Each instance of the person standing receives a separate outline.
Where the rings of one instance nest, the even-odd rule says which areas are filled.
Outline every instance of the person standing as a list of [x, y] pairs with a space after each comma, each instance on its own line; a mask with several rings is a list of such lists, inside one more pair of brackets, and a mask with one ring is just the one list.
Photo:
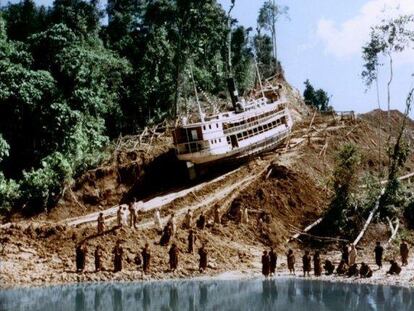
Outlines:
[[378, 267], [380, 270], [382, 267], [383, 252], [384, 250], [379, 241], [377, 241], [376, 244], [376, 246], [374, 250], [375, 256], [375, 260]]
[[143, 272], [146, 274], [148, 271], [150, 267], [151, 251], [150, 253], [149, 245], [150, 244], [146, 243], [144, 248], [142, 250], [143, 269]]
[[184, 218], [184, 228], [187, 229], [191, 229], [192, 227], [193, 218], [193, 214], [191, 210], [189, 208]]
[[95, 258], [95, 271], [98, 272], [102, 270], [102, 260], [103, 251], [101, 246], [99, 245], [98, 245], [95, 250], [94, 256]]
[[290, 274], [295, 274], [295, 257], [293, 251], [294, 250], [289, 249], [287, 254], [287, 263]]
[[178, 266], [178, 249], [175, 243], [173, 243], [169, 251], [169, 262], [171, 272], [172, 270], [174, 273]]
[[200, 247], [198, 251], [199, 257], [199, 270], [200, 272], [204, 272], [207, 268], [207, 264], [208, 264], [207, 260], [207, 256], [208, 254], [206, 249], [205, 248], [205, 244], [203, 243], [201, 247]]
[[318, 251], [316, 251], [313, 258], [314, 268], [314, 272], [315, 276], [321, 276], [322, 272], [321, 260], [320, 256], [320, 252]]
[[357, 258], [357, 252], [356, 248], [354, 244], [351, 244], [351, 249], [349, 253], [349, 266], [353, 266], [356, 262]]
[[402, 242], [400, 246], [400, 257], [401, 255], [402, 266], [404, 266], [408, 265], [409, 248], [407, 243], [406, 240], [402, 240]]
[[219, 225], [221, 224], [221, 220], [220, 209], [218, 205], [216, 205], [214, 211], [214, 224]]
[[274, 251], [273, 247], [271, 247], [269, 252], [270, 268], [270, 275], [275, 275], [277, 264], [277, 255]]
[[118, 226], [122, 226], [122, 205], [120, 205], [117, 211], [117, 224]]
[[346, 264], [347, 265], [349, 266], [349, 248], [347, 244], [346, 243], [343, 247], [342, 252], [342, 259]]
[[86, 242], [81, 242], [83, 243], [79, 243], [76, 247], [76, 271], [79, 272], [83, 272], [85, 268], [86, 263], [87, 249]]
[[170, 225], [171, 231], [171, 236], [174, 237], [176, 233], [176, 222], [174, 213], [172, 213], [168, 222], [169, 227]]
[[136, 228], [137, 218], [137, 212], [134, 207], [134, 202], [130, 202], [128, 209], [129, 209], [129, 226], [135, 229]]
[[168, 245], [172, 235], [172, 231], [170, 223], [167, 223], [165, 227], [164, 228], [160, 241], [160, 245], [162, 246], [166, 246]]
[[266, 250], [263, 252], [262, 259], [262, 274], [266, 277], [268, 277], [270, 272], [270, 259], [268, 254]]
[[161, 220], [160, 214], [160, 210], [161, 209], [157, 208], [154, 213], [154, 223], [156, 228], [161, 231], [163, 230]]
[[202, 211], [200, 216], [199, 217], [197, 221], [197, 228], [201, 230], [204, 230], [206, 222], [206, 218], [203, 211]]
[[121, 241], [119, 240], [117, 240], [116, 244], [113, 250], [114, 258], [114, 273], [122, 271], [123, 250], [123, 248], [121, 245]]
[[189, 230], [188, 241], [188, 253], [192, 254], [193, 252], [194, 244], [196, 240], [196, 237], [194, 233], [193, 229], [191, 229]]
[[303, 265], [304, 278], [306, 275], [310, 276], [311, 266], [311, 259], [312, 261], [309, 251], [305, 251], [305, 253], [302, 259]]
[[100, 212], [97, 221], [97, 230], [98, 234], [102, 234], [104, 232], [104, 228], [105, 224], [104, 223], [104, 217], [102, 212]]

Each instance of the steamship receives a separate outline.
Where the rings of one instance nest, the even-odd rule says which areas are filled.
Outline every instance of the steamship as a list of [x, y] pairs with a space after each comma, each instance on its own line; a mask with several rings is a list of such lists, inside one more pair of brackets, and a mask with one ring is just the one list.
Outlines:
[[239, 97], [234, 81], [230, 78], [228, 83], [233, 106], [233, 110], [207, 116], [202, 113], [199, 106], [199, 115], [195, 122], [189, 122], [187, 118], [182, 118], [180, 123], [173, 132], [174, 143], [178, 159], [186, 162], [189, 168], [195, 165], [204, 165], [216, 162], [229, 161], [246, 158], [275, 148], [288, 136], [293, 125], [293, 121], [285, 98], [281, 95], [281, 87], [270, 86], [264, 89], [262, 85], [258, 95], [249, 100]]

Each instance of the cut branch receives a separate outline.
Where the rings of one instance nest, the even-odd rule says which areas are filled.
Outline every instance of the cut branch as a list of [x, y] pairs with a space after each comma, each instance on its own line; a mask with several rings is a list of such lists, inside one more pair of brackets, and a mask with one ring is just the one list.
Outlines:
[[381, 192], [377, 199], [374, 207], [371, 211], [367, 220], [362, 230], [357, 237], [353, 243], [353, 245], [357, 245], [364, 235], [367, 229], [373, 218], [379, 207], [380, 199], [383, 195], [385, 193], [385, 189], [384, 187], [381, 191]]

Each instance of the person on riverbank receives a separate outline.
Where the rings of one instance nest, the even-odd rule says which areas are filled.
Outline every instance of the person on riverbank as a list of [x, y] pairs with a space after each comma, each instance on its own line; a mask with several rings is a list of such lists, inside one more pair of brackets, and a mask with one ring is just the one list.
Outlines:
[[354, 244], [351, 244], [351, 249], [349, 253], [349, 266], [353, 266], [356, 262], [357, 258], [357, 252], [356, 248]]
[[401, 268], [396, 261], [392, 260], [390, 262], [391, 266], [388, 272], [387, 273], [387, 274], [394, 275], [398, 275], [400, 274], [402, 269]]
[[123, 250], [123, 248], [121, 244], [121, 240], [117, 240], [116, 244], [113, 250], [114, 258], [114, 273], [122, 271]]
[[120, 205], [117, 211], [117, 224], [118, 226], [122, 226], [122, 205]]
[[345, 260], [343, 259], [342, 259], [338, 266], [336, 271], [338, 275], [344, 275], [346, 274], [348, 270], [348, 266]]
[[176, 233], [176, 222], [175, 215], [173, 212], [170, 216], [170, 218], [167, 224], [168, 225], [170, 226], [171, 230], [171, 236], [174, 237]]
[[377, 241], [376, 244], [376, 246], [374, 250], [375, 256], [375, 260], [378, 267], [380, 270], [382, 267], [382, 262], [384, 249], [379, 241]]
[[402, 263], [402, 267], [403, 266], [409, 265], [408, 264], [409, 248], [407, 242], [404, 240], [402, 240], [402, 243], [400, 245], [400, 254]]
[[163, 230], [163, 232], [160, 241], [160, 245], [163, 246], [167, 246], [169, 244], [172, 234], [172, 229], [170, 223], [167, 223]]
[[193, 214], [191, 210], [189, 208], [184, 218], [184, 229], [191, 229], [193, 224]]
[[274, 276], [276, 272], [277, 262], [277, 255], [274, 250], [273, 247], [271, 247], [269, 252], [270, 268], [270, 275], [273, 276]]
[[314, 275], [317, 276], [321, 276], [322, 272], [321, 260], [320, 256], [320, 252], [318, 251], [316, 251], [313, 257], [314, 269]]
[[150, 267], [151, 252], [149, 248], [149, 244], [147, 243], [146, 243], [144, 248], [143, 248], [141, 253], [142, 257], [143, 265], [143, 271], [145, 274], [149, 272], [148, 271]]
[[311, 263], [312, 257], [311, 259], [310, 253], [309, 251], [305, 251], [305, 253], [303, 257], [302, 256], [303, 269], [304, 277], [306, 277], [306, 273], [309, 277], [310, 275], [311, 267]]
[[130, 227], [135, 229], [136, 228], [137, 218], [137, 212], [134, 207], [134, 202], [130, 202], [129, 207], [128, 205], [129, 215], [129, 225]]
[[97, 230], [98, 234], [102, 234], [104, 232], [104, 228], [105, 226], [103, 213], [101, 212], [98, 217], [97, 222]]
[[347, 265], [349, 266], [349, 248], [347, 244], [345, 244], [342, 249], [342, 259], [346, 264]]
[[98, 272], [102, 270], [102, 260], [103, 250], [101, 246], [99, 245], [98, 245], [95, 250], [94, 254], [95, 268], [95, 272]]
[[221, 223], [221, 218], [220, 209], [218, 205], [216, 205], [214, 211], [214, 224], [216, 225], [220, 225]]
[[293, 251], [294, 250], [289, 249], [287, 254], [287, 263], [290, 275], [291, 273], [295, 274], [295, 257]]
[[360, 272], [360, 277], [363, 278], [368, 278], [372, 277], [373, 273], [373, 272], [369, 266], [364, 262], [361, 263]]
[[188, 237], [187, 241], [188, 239], [188, 251], [186, 251], [190, 254], [192, 254], [192, 252], [193, 254], [194, 244], [196, 240], [196, 236], [192, 228], [191, 230], [190, 228], [189, 232]]
[[86, 263], [87, 249], [88, 251], [87, 247], [86, 242], [81, 242], [83, 243], [79, 243], [76, 247], [76, 271], [79, 273], [84, 271]]
[[248, 208], [246, 207], [245, 206], [242, 210], [242, 223], [247, 224], [249, 223], [249, 221]]
[[169, 262], [170, 270], [174, 273], [178, 266], [178, 248], [175, 243], [173, 243], [169, 251]]
[[155, 226], [157, 229], [158, 230], [162, 231], [163, 229], [161, 221], [160, 213], [160, 209], [158, 208], [157, 208], [154, 213], [154, 222]]
[[208, 253], [206, 249], [205, 248], [205, 244], [203, 243], [201, 247], [200, 247], [198, 251], [199, 257], [199, 270], [200, 272], [204, 272], [207, 268], [207, 263], [208, 265], [207, 259]]
[[201, 230], [204, 230], [206, 222], [206, 218], [203, 211], [202, 211], [200, 216], [199, 217], [197, 221], [197, 228]]
[[347, 275], [349, 276], [347, 277], [357, 277], [359, 275], [359, 271], [358, 266], [356, 263], [354, 264], [353, 265], [349, 267]]
[[332, 275], [334, 273], [335, 267], [330, 260], [325, 260], [324, 268], [326, 276], [327, 275]]
[[262, 264], [262, 274], [266, 277], [268, 277], [270, 272], [270, 259], [268, 254], [266, 250], [263, 253], [261, 260]]

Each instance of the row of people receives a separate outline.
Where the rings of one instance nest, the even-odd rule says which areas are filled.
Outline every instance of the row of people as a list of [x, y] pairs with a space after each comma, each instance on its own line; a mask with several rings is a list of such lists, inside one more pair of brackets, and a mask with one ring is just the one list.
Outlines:
[[[363, 278], [370, 278], [374, 273], [367, 263], [362, 262], [359, 267], [355, 260], [350, 263], [349, 258], [348, 258], [342, 254], [342, 258], [337, 268], [330, 260], [325, 260], [323, 267], [326, 275], [333, 275], [336, 267], [336, 273], [339, 275], [345, 275], [350, 277], [355, 276], [359, 276]], [[315, 252], [312, 259], [309, 251], [306, 250], [302, 258], [303, 273], [304, 277], [309, 276], [312, 269], [312, 260], [313, 262], [314, 276], [322, 276], [322, 263], [319, 250]], [[277, 256], [272, 247], [269, 252], [265, 250], [263, 253], [261, 261], [262, 263], [262, 274], [267, 277], [275, 274], [277, 263]], [[290, 248], [286, 254], [288, 270], [290, 274], [295, 274], [295, 267], [296, 261], [294, 253]], [[398, 263], [394, 260], [390, 260], [390, 268], [386, 274], [399, 275], [402, 270]], [[405, 266], [408, 262], [408, 255], [404, 260]], [[382, 268], [382, 256], [381, 261], [377, 261], [377, 264], [381, 263]]]
[[[139, 267], [142, 267], [142, 271], [145, 273], [149, 272], [151, 260], [151, 251], [148, 243], [146, 243], [139, 256], [138, 253], [134, 259], [135, 264]], [[76, 270], [79, 274], [85, 270], [88, 248], [86, 242], [83, 242], [76, 247]], [[124, 251], [122, 245], [121, 240], [117, 240], [116, 244], [112, 251], [113, 257], [113, 269], [114, 273], [122, 271], [123, 267], [123, 259]], [[169, 261], [169, 269], [174, 272], [178, 267], [180, 250], [174, 242], [168, 251]], [[207, 269], [208, 261], [208, 252], [204, 244], [204, 242], [198, 250], [199, 260], [199, 271], [203, 272]], [[94, 255], [95, 271], [98, 272], [103, 270], [102, 259], [104, 252], [102, 247], [98, 245], [95, 250]]]

